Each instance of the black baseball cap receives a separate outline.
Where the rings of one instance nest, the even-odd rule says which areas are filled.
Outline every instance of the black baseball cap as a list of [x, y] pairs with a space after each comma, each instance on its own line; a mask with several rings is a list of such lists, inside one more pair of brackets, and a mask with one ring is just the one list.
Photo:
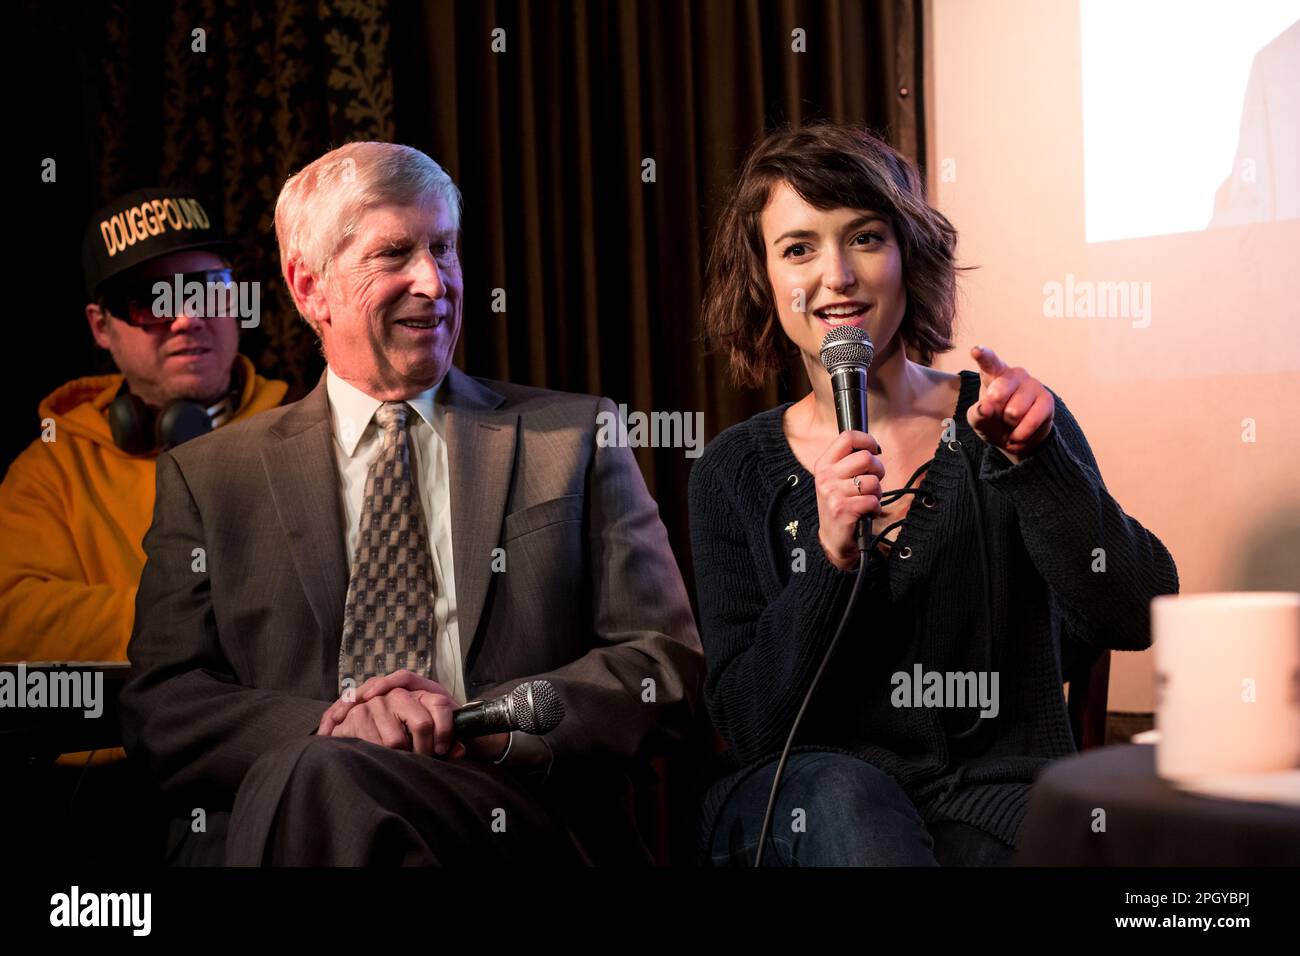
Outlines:
[[99, 209], [88, 222], [83, 241], [83, 264], [88, 295], [93, 300], [107, 281], [149, 260], [178, 251], [207, 248], [220, 252], [236, 250], [239, 244], [226, 238], [213, 221], [208, 207], [193, 190], [156, 187], [138, 189], [121, 196]]

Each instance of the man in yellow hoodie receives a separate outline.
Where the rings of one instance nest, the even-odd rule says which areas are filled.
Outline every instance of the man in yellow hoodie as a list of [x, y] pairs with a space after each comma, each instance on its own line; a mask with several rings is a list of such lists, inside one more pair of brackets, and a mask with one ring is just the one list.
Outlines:
[[186, 190], [146, 189], [118, 198], [90, 219], [82, 248], [90, 301], [84, 311], [96, 344], [110, 351], [121, 374], [79, 378], [55, 390], [39, 406], [41, 435], [13, 461], [0, 487], [0, 661], [124, 661], [134, 619], [135, 596], [144, 560], [142, 541], [153, 517], [156, 459], [160, 451], [230, 421], [242, 419], [280, 404], [288, 386], [259, 377], [248, 359], [237, 353], [240, 326], [256, 324], [257, 285], [235, 282], [227, 257], [231, 244], [213, 226], [202, 203]]

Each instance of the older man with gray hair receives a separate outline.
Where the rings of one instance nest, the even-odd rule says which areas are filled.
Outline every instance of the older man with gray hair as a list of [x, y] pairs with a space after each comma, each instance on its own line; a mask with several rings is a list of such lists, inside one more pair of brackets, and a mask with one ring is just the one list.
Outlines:
[[[647, 859], [625, 799], [634, 766], [686, 735], [698, 705], [703, 663], [693, 617], [662, 523], [629, 450], [597, 440], [599, 416], [614, 409], [610, 400], [473, 379], [450, 364], [463, 316], [459, 190], [439, 165], [415, 148], [385, 143], [352, 143], [324, 155], [285, 182], [274, 216], [284, 276], [298, 310], [318, 335], [328, 368], [307, 398], [162, 454], [157, 466], [157, 498], [129, 652], [134, 676], [121, 701], [127, 753], [149, 762], [173, 816], [169, 855], [174, 862], [333, 864], [412, 863], [455, 865], [528, 858], [554, 862]], [[471, 699], [492, 699], [531, 679], [549, 681], [564, 707], [564, 719], [546, 734], [458, 735], [452, 713]]]

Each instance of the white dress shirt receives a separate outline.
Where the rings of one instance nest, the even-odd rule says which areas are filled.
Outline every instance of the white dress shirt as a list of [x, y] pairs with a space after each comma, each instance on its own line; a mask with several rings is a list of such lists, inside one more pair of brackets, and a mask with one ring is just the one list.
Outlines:
[[[436, 399], [438, 385], [406, 401], [417, 414], [407, 417], [413, 486], [423, 514], [431, 552], [435, 592], [435, 618], [434, 677], [460, 705], [466, 702], [457, 614], [452, 547], [448, 461], [443, 409]], [[355, 565], [355, 552], [366, 480], [371, 465], [382, 449], [382, 430], [372, 417], [382, 403], [345, 381], [327, 368], [326, 386], [332, 422], [333, 444], [343, 501], [349, 576]]]

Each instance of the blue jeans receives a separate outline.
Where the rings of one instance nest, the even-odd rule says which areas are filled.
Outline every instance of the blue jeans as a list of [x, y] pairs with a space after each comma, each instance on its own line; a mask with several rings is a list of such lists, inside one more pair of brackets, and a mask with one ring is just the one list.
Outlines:
[[[1015, 848], [973, 826], [955, 821], [936, 821], [926, 826], [911, 800], [891, 776], [860, 759], [828, 751], [791, 754], [786, 766], [773, 815], [772, 828], [764, 855], [764, 866], [876, 866], [1001, 865], [1008, 862]], [[753, 772], [734, 789], [717, 816], [711, 849], [714, 866], [752, 866], [776, 765], [774, 761]]]

